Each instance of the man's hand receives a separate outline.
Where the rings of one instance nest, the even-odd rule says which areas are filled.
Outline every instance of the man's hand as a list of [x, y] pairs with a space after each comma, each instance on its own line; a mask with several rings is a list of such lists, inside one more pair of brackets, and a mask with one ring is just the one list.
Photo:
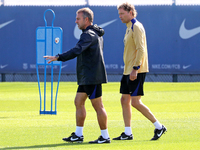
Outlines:
[[130, 75], [130, 80], [133, 81], [136, 79], [137, 79], [137, 75], [138, 71], [133, 69]]
[[48, 64], [52, 62], [53, 61], [57, 61], [58, 58], [54, 56], [42, 56], [47, 59], [44, 60], [49, 60], [48, 63]]

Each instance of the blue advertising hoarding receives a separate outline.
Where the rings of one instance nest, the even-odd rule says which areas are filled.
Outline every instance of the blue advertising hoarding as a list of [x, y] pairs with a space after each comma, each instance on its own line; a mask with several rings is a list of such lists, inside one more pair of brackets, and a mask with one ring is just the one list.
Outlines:
[[[160, 74], [200, 74], [200, 59], [199, 61], [200, 51], [200, 6], [136, 6], [138, 14], [137, 18], [144, 26], [146, 31], [149, 60], [149, 68], [151, 73]], [[62, 27], [63, 31], [63, 52], [73, 48], [77, 42], [81, 32], [77, 27], [75, 23], [76, 11], [83, 6], [63, 7], [32, 7], [8, 7], [0, 6], [0, 73], [36, 73], [36, 39], [35, 34], [37, 26], [44, 26], [43, 13], [48, 9], [54, 10], [56, 17], [54, 24], [56, 26]], [[105, 32], [104, 39], [104, 55], [107, 73], [110, 74], [118, 74], [123, 72], [123, 40], [126, 28], [126, 25], [122, 23], [118, 16], [118, 12], [116, 7], [102, 7], [92, 6], [90, 7], [94, 12], [94, 23], [104, 28]], [[76, 73], [76, 59], [62, 63], [62, 73]], [[55, 66], [54, 70], [58, 72], [60, 67]], [[52, 15], [47, 16], [47, 20], [52, 19]], [[49, 71], [51, 66], [47, 66]]]

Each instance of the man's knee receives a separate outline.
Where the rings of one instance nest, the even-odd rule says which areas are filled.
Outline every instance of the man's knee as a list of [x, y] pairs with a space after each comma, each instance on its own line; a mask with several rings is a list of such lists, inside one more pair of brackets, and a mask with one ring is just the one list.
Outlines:
[[129, 96], [122, 96], [121, 99], [121, 104], [122, 106], [127, 105], [131, 104], [130, 103], [130, 99]]
[[81, 107], [85, 105], [85, 100], [87, 99], [87, 95], [84, 93], [77, 93], [75, 98], [74, 103], [76, 107]]
[[134, 96], [136, 97], [132, 97], [131, 100], [131, 105], [135, 108], [137, 109], [142, 103], [141, 101], [141, 97], [139, 96]]
[[103, 105], [102, 101], [102, 97], [97, 97], [99, 98], [91, 99], [91, 102], [93, 107], [96, 111], [100, 110], [104, 108]]
[[80, 100], [76, 100], [75, 99], [74, 104], [76, 107], [80, 107], [84, 106], [84, 103], [79, 101]]

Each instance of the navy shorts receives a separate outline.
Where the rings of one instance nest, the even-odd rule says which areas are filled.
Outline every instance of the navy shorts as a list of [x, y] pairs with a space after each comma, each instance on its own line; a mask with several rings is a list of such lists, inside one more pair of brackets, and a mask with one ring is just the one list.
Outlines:
[[92, 99], [97, 98], [102, 96], [102, 85], [100, 84], [96, 85], [79, 85], [77, 92], [82, 92], [87, 94], [89, 99]]
[[143, 86], [145, 80], [146, 74], [147, 73], [138, 73], [137, 78], [136, 80], [132, 81], [129, 79], [129, 75], [123, 75], [121, 80], [120, 93], [123, 94], [130, 94], [132, 96], [142, 96], [144, 95]]

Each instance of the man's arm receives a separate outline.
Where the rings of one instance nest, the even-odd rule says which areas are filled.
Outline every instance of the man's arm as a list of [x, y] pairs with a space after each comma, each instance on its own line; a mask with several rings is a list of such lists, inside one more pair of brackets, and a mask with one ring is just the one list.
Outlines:
[[137, 52], [136, 55], [136, 59], [135, 63], [133, 67], [134, 67], [131, 73], [130, 74], [130, 80], [133, 81], [136, 79], [137, 79], [137, 76], [138, 70], [140, 68], [136, 68], [139, 67], [141, 65], [145, 49], [144, 46], [145, 46], [144, 43], [145, 43], [144, 38], [145, 32], [143, 27], [138, 26], [134, 26], [134, 32], [133, 34], [134, 40], [136, 47]]
[[92, 39], [91, 35], [87, 33], [83, 33], [81, 36], [80, 40], [78, 42], [75, 47], [66, 52], [62, 54], [59, 54], [58, 62], [59, 61], [67, 61], [76, 57], [82, 53], [84, 51], [88, 49], [88, 47], [90, 47], [92, 43]]
[[139, 66], [141, 65], [145, 50], [145, 31], [142, 25], [141, 26], [137, 25], [139, 26], [134, 26], [134, 30], [133, 35], [134, 41], [136, 48], [137, 51], [136, 56], [136, 60], [134, 66]]
[[53, 61], [67, 61], [76, 57], [82, 53], [84, 51], [88, 49], [88, 48], [92, 43], [92, 39], [91, 35], [84, 33], [80, 36], [82, 37], [80, 39], [74, 48], [70, 49], [70, 50], [65, 52], [61, 54], [59, 54], [55, 56], [42, 56], [47, 59], [45, 60], [51, 60], [47, 63], [51, 63]]

